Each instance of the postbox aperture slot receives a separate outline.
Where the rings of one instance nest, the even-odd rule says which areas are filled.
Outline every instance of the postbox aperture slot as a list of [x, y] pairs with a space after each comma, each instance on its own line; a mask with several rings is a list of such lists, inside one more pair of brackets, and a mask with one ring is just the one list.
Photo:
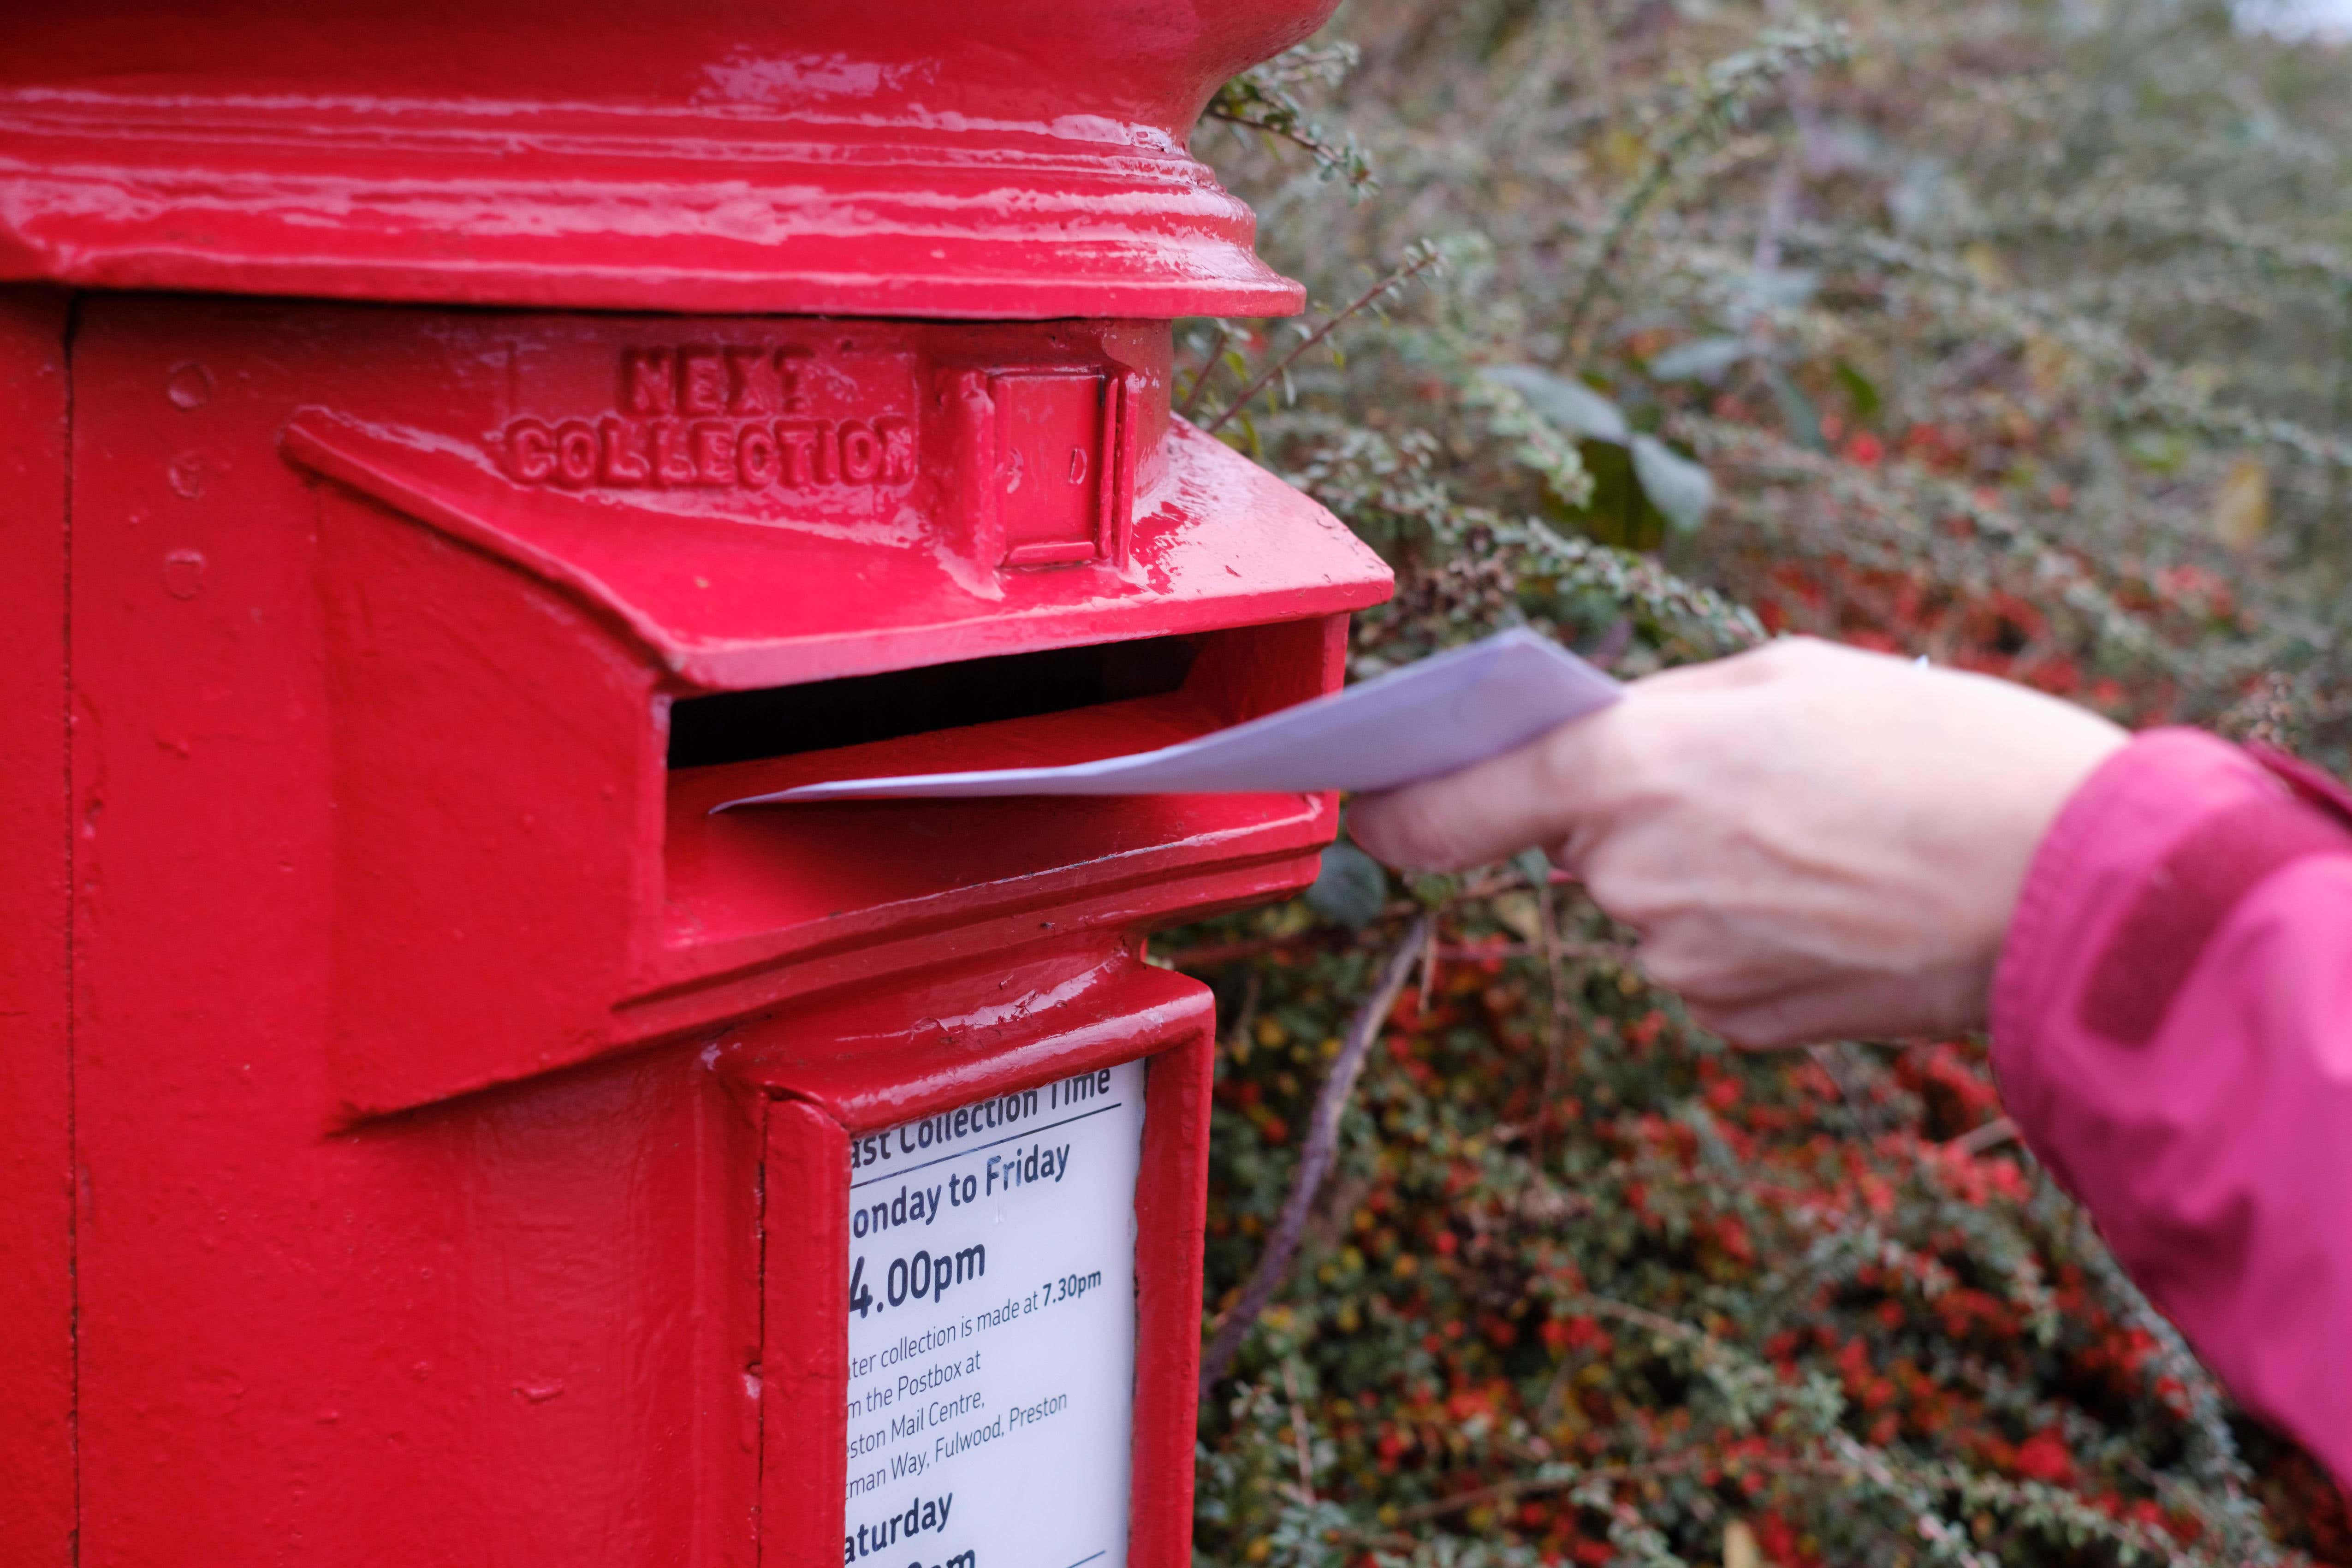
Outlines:
[[673, 769], [781, 757], [902, 738], [942, 729], [1056, 713], [1131, 699], [1169, 695], [1183, 687], [1199, 648], [1196, 638], [1165, 637], [1033, 651], [796, 685], [678, 700], [671, 706], [667, 763]]
[[[1342, 622], [1320, 616], [939, 665], [750, 694], [776, 704], [758, 712], [706, 698], [674, 701], [687, 715], [667, 776], [662, 849], [662, 965], [671, 985], [705, 973], [740, 976], [747, 988], [775, 984], [754, 975], [765, 963], [804, 985], [822, 973], [821, 956], [854, 941], [872, 945], [956, 927], [998, 942], [1066, 934], [1082, 923], [1147, 919], [1132, 890], [1142, 878], [1217, 845], [1221, 857], [1250, 856], [1262, 868], [1235, 869], [1233, 900], [1242, 903], [1292, 876], [1292, 855], [1318, 849], [1328, 834], [1328, 803], [1297, 795], [999, 798], [942, 801], [850, 801], [711, 813], [721, 802], [829, 778], [1069, 763], [1168, 746], [1317, 695], [1327, 689], [1344, 650]], [[693, 733], [714, 714], [758, 739], [761, 754], [697, 765], [724, 742]]]

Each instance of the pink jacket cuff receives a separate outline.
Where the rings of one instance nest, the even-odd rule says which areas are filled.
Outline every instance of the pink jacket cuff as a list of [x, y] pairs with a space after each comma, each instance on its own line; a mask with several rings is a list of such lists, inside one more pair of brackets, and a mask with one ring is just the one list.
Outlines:
[[2258, 757], [2197, 731], [2167, 729], [2143, 735], [2100, 767], [2064, 807], [2037, 851], [1999, 963], [1991, 1002], [1993, 1059], [2006, 1107], [2052, 1173], [2087, 1207], [2121, 1262], [2243, 1405], [2293, 1435], [2345, 1482], [2352, 1479], [2352, 844], [2341, 790], [2290, 759]]

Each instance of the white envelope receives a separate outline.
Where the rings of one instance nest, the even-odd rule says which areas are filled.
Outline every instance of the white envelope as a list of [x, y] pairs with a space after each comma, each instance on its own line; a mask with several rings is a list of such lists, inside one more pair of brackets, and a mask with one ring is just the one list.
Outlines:
[[1437, 655], [1325, 696], [1192, 741], [1146, 752], [1066, 765], [830, 781], [729, 801], [713, 809], [850, 798], [902, 798], [1009, 795], [1375, 791], [1443, 775], [1507, 751], [1620, 699], [1623, 689], [1603, 672], [1531, 630], [1515, 629]]

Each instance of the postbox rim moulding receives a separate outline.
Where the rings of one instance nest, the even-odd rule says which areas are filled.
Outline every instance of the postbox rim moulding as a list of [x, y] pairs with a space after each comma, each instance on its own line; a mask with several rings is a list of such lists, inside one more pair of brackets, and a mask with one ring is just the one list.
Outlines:
[[1318, 26], [1331, 0], [1207, 1], [1150, 21], [1119, 8], [1028, 8], [984, 0], [909, 0], [877, 7], [809, 5], [768, 13], [707, 0], [666, 8], [657, 37], [622, 7], [572, 5], [556, 60], [514, 55], [545, 23], [526, 0], [480, 0], [465, 19], [388, 32], [368, 5], [294, 11], [293, 0], [229, 0], [164, 27], [34, 19], [0, 68], [0, 279], [86, 287], [517, 307], [1017, 320], [1292, 315], [1305, 294], [1254, 254], [1255, 217], [1183, 146], [1195, 116], [1220, 82]]

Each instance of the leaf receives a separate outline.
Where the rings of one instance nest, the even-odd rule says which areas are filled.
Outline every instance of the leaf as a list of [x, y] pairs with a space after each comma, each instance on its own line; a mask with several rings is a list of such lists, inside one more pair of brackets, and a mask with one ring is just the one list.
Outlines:
[[1960, 257], [1963, 267], [1979, 286], [1989, 289], [2001, 288], [2009, 282], [2008, 271], [1999, 250], [1990, 243], [1980, 240], [1965, 247]]
[[1676, 531], [1694, 532], [1702, 525], [1714, 499], [1715, 484], [1705, 467], [1676, 453], [1654, 437], [1638, 436], [1631, 443], [1633, 465], [1643, 494]]
[[1826, 452], [1829, 447], [1822, 434], [1820, 416], [1814, 405], [1785, 370], [1777, 365], [1768, 364], [1765, 371], [1765, 379], [1780, 411], [1790, 440], [1813, 451]]
[[2252, 548], [2268, 529], [2271, 507], [2270, 483], [2265, 465], [2258, 456], [2242, 455], [2233, 460], [2217, 489], [2210, 520], [2215, 534], [2230, 548], [2242, 551]]
[[1923, 155], [1911, 158], [1885, 196], [1888, 216], [1897, 235], [1922, 236], [1945, 229], [1962, 214], [1966, 206], [1966, 193], [1942, 159]]
[[1882, 395], [1874, 383], [1848, 362], [1840, 359], [1833, 367], [1836, 378], [1847, 395], [1854, 420], [1860, 423], [1867, 423], [1875, 419], [1883, 405]]
[[1581, 438], [1624, 444], [1630, 439], [1630, 426], [1613, 401], [1579, 382], [1533, 365], [1513, 364], [1490, 367], [1484, 374], [1519, 393], [1535, 411], [1568, 433]]
[[1540, 477], [1548, 498], [1562, 508], [1572, 510], [1585, 507], [1592, 497], [1592, 480], [1581, 456], [1580, 444], [1533, 408], [1527, 397], [1515, 387], [1490, 376], [1480, 376], [1465, 389], [1465, 402], [1486, 409], [1490, 426], [1495, 435], [1517, 438], [1511, 452], [1515, 461]]
[[1531, 887], [1542, 887], [1548, 885], [1552, 867], [1549, 858], [1541, 848], [1530, 847], [1513, 856], [1511, 863], [1528, 881]]
[[1751, 273], [1739, 286], [1744, 303], [1753, 309], [1778, 307], [1794, 308], [1810, 302], [1819, 291], [1821, 279], [1817, 271], [1799, 268], [1773, 268]]
[[2137, 466], [2160, 476], [2168, 476], [2175, 472], [2186, 462], [2191, 448], [2188, 438], [2178, 432], [2158, 430], [2139, 430], [2132, 433], [2124, 442], [2125, 454]]
[[1412, 896], [1427, 909], [1437, 910], [1459, 897], [1462, 888], [1462, 879], [1458, 874], [1444, 873], [1420, 873], [1412, 878], [1409, 887]]
[[1628, 446], [1591, 440], [1581, 445], [1580, 456], [1591, 480], [1591, 500], [1583, 513], [1574, 519], [1578, 531], [1604, 544], [1617, 548], [1639, 551], [1657, 548], [1669, 530], [1663, 513], [1646, 500]]
[[1621, 178], [1631, 174], [1643, 166], [1649, 155], [1648, 144], [1634, 132], [1622, 123], [1612, 125], [1601, 140], [1597, 161], [1609, 174]]
[[2030, 384], [2037, 395], [2046, 398], [2057, 396], [2074, 381], [2080, 361], [2074, 352], [2059, 340], [2046, 333], [2034, 331], [2026, 336], [2024, 359]]
[[1494, 896], [1489, 907], [1496, 921], [1525, 942], [1535, 944], [1541, 942], [1540, 905], [1534, 894], [1524, 890]]
[[1664, 350], [1649, 361], [1647, 368], [1651, 376], [1666, 381], [1699, 380], [1714, 384], [1727, 373], [1753, 352], [1753, 345], [1745, 338], [1727, 335], [1693, 340]]
[[1376, 860], [1349, 843], [1335, 842], [1322, 853], [1318, 876], [1306, 895], [1307, 903], [1318, 913], [1340, 924], [1360, 928], [1377, 917], [1388, 899], [1387, 874]]

